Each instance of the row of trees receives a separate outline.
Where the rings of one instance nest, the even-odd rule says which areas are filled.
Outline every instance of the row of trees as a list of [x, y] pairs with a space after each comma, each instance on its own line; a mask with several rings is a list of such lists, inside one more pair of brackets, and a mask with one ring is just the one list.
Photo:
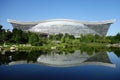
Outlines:
[[111, 44], [116, 43], [120, 43], [120, 33], [118, 33], [114, 36], [102, 36], [89, 34], [84, 36], [85, 35], [81, 35], [80, 41], [83, 42], [90, 42], [103, 43], [110, 43]]
[[76, 38], [72, 35], [67, 34], [67, 33], [63, 35], [64, 34], [59, 33], [61, 34], [51, 35], [48, 36], [50, 37], [40, 37], [40, 34], [28, 32], [21, 31], [23, 30], [13, 29], [12, 31], [8, 30], [2, 29], [2, 26], [0, 26], [0, 44], [5, 44], [3, 43], [12, 44], [30, 44], [34, 45], [38, 46], [36, 45], [40, 46], [44, 44], [48, 44], [52, 41], [60, 41], [62, 43], [67, 43], [72, 42], [79, 41], [79, 43], [83, 42], [88, 43], [96, 42], [97, 43], [119, 43], [120, 41], [120, 33], [116, 34], [118, 35], [112, 36], [102, 36], [89, 34], [87, 35], [82, 35], [81, 33], [80, 38]]
[[32, 44], [34, 42], [38, 42], [39, 40], [39, 36], [37, 34], [29, 32], [23, 32], [22, 30], [14, 29], [12, 31], [8, 30], [2, 29], [2, 26], [0, 26], [0, 44], [6, 43], [9, 44], [29, 44], [27, 43]]

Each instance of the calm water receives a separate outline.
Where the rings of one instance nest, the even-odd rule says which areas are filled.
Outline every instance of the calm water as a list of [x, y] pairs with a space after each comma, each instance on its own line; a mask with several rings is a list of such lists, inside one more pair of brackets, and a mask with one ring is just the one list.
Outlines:
[[120, 49], [115, 50], [105, 51], [104, 50], [98, 51], [90, 51], [76, 50], [72, 52], [53, 51], [18, 51], [14, 52], [6, 51], [1, 51], [0, 58], [0, 80], [120, 80]]

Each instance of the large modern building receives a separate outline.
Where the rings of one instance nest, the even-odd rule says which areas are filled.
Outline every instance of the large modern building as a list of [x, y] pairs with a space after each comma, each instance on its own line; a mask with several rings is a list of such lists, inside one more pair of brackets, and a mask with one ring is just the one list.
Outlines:
[[102, 22], [91, 21], [80, 21], [68, 19], [54, 19], [41, 21], [35, 22], [23, 22], [14, 20], [8, 19], [8, 22], [12, 24], [13, 28], [22, 29], [20, 30], [27, 31], [36, 32], [40, 33], [49, 34], [57, 34], [61, 33], [63, 34], [67, 33], [75, 36], [79, 36], [81, 34], [85, 35], [87, 34], [91, 34], [95, 35], [96, 34], [102, 36], [102, 35], [106, 35], [109, 28], [111, 24], [115, 22], [114, 18], [113, 20], [101, 21]]

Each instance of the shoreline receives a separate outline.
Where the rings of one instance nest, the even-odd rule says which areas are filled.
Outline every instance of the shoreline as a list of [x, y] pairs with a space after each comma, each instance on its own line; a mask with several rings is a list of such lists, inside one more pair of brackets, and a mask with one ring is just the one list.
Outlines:
[[49, 50], [47, 51], [52, 50], [63, 50], [71, 48], [76, 48], [74, 49], [79, 48], [77, 49], [82, 48], [92, 48], [90, 47], [95, 48], [120, 48], [120, 44], [106, 44], [102, 43], [104, 44], [98, 43], [82, 43], [78, 45], [61, 44], [53, 45], [53, 46], [48, 44], [43, 46], [25, 46], [27, 44], [23, 44], [25, 45], [23, 46], [20, 46], [20, 44], [16, 45], [11, 45], [1, 46], [0, 44], [0, 51], [4, 50], [8, 51], [13, 50], [17, 51], [18, 50]]

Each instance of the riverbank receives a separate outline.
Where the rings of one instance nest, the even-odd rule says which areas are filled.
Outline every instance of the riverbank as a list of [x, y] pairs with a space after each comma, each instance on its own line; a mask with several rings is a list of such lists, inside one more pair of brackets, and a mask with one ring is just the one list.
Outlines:
[[37, 46], [27, 45], [28, 44], [24, 45], [26, 44], [22, 45], [21, 44], [17, 45], [8, 45], [0, 46], [0, 51], [5, 50], [7, 51], [12, 50], [17, 50], [15, 51], [20, 50], [48, 50], [46, 51], [55, 50], [65, 50], [68, 49], [66, 50], [71, 49], [75, 50], [73, 49], [86, 48], [105, 48], [114, 47], [118, 47], [119, 49], [120, 45], [120, 44], [110, 44], [102, 43], [104, 44], [98, 43], [86, 43], [74, 44], [70, 44], [63, 43], [59, 44], [53, 44], [55, 45], [49, 44], [41, 46]]

